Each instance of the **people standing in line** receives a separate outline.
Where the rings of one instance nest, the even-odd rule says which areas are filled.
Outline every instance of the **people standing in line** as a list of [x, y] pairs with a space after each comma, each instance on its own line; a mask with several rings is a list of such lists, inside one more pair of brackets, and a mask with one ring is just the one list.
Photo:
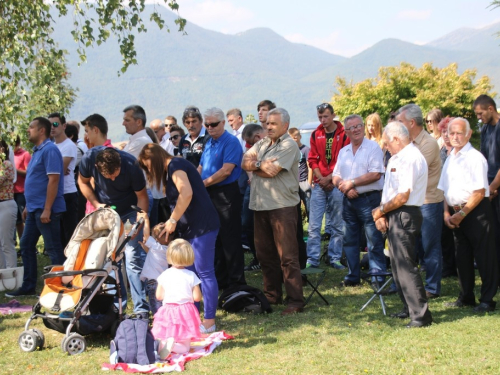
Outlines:
[[386, 170], [381, 205], [372, 211], [372, 216], [378, 230], [388, 235], [392, 272], [399, 296], [403, 304], [403, 310], [390, 316], [403, 319], [411, 318], [406, 328], [415, 328], [424, 327], [432, 324], [432, 316], [429, 310], [425, 290], [416, 260], [415, 246], [422, 227], [422, 211], [418, 208], [424, 203], [427, 186], [427, 162], [421, 153], [411, 141], [409, 132], [406, 126], [400, 122], [391, 122], [386, 127], [383, 134], [384, 143], [392, 156]]
[[[487, 173], [488, 168], [487, 161], [481, 153], [473, 148], [469, 141], [472, 134], [468, 121], [462, 118], [456, 118], [449, 123], [448, 134], [453, 148], [444, 165], [438, 188], [445, 192], [445, 200], [444, 221], [447, 227], [453, 230], [456, 252], [456, 260], [460, 290], [458, 299], [454, 302], [447, 305], [453, 307], [475, 306], [474, 312], [489, 312], [494, 311], [496, 303], [493, 299], [497, 291], [499, 274], [495, 248], [494, 221], [490, 203], [488, 198], [490, 194]], [[474, 293], [475, 277], [474, 260], [477, 266], [481, 280], [480, 303], [477, 307]]]

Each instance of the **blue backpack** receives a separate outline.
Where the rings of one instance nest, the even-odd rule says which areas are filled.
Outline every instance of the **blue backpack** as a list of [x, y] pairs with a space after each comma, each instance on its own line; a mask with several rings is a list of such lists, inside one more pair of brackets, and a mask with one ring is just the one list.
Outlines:
[[132, 363], [142, 365], [148, 365], [156, 362], [157, 345], [151, 332], [148, 319], [144, 319], [140, 317], [128, 318], [121, 322], [117, 329], [115, 337], [110, 344], [110, 363], [114, 364], [119, 363]]

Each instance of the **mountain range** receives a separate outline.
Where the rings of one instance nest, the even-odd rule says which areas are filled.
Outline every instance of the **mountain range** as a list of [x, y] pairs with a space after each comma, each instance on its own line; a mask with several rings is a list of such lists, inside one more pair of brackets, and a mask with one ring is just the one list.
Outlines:
[[[497, 62], [500, 40], [494, 35], [500, 28], [500, 23], [481, 29], [459, 29], [425, 45], [417, 45], [395, 39], [385, 39], [351, 58], [334, 55], [311, 46], [290, 42], [270, 29], [264, 28], [253, 29], [234, 35], [228, 35], [202, 28], [188, 21], [185, 35], [176, 31], [172, 12], [162, 8], [162, 16], [172, 28], [170, 34], [148, 21], [149, 16], [143, 16], [148, 32], [136, 35], [137, 65], [130, 67], [126, 73], [118, 76], [121, 60], [116, 42], [111, 39], [100, 46], [87, 49], [87, 63], [78, 66], [77, 46], [70, 33], [73, 21], [70, 16], [56, 18], [54, 37], [61, 47], [69, 51], [68, 62], [71, 86], [78, 88], [78, 97], [67, 118], [80, 120], [92, 113], [101, 113], [110, 123], [110, 137], [115, 141], [128, 138], [122, 126], [122, 111], [128, 104], [141, 104], [145, 109], [149, 120], [174, 114], [179, 120], [186, 105], [196, 105], [202, 110], [211, 107], [220, 107], [225, 111], [234, 107], [240, 108], [245, 116], [250, 113], [257, 117], [257, 104], [265, 98], [290, 111], [292, 127], [315, 119], [317, 104], [329, 100], [333, 94], [335, 77], [341, 76], [354, 82], [376, 76], [379, 67], [397, 65], [404, 61], [420, 67], [425, 61], [441, 67], [457, 61], [460, 71], [476, 67], [479, 76], [488, 75], [496, 87], [500, 87], [500, 66]], [[147, 12], [151, 11], [151, 6], [147, 6]]]

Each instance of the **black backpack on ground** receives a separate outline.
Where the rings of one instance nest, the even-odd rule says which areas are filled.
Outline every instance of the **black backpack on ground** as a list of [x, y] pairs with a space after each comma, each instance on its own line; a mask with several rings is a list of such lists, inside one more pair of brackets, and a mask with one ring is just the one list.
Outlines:
[[248, 285], [234, 285], [225, 289], [219, 298], [218, 303], [218, 307], [228, 312], [238, 312], [243, 311], [252, 312], [256, 314], [265, 312], [270, 313], [272, 309], [267, 299], [261, 290]]

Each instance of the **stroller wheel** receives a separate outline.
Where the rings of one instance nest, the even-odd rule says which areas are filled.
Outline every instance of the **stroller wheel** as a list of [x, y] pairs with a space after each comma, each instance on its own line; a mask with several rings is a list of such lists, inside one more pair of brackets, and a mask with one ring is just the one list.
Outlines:
[[34, 331], [38, 337], [37, 343], [37, 347], [40, 349], [42, 349], [44, 346], [45, 342], [45, 338], [43, 332], [38, 329], [34, 328], [31, 330]]
[[63, 340], [62, 346], [64, 351], [68, 353], [70, 355], [74, 355], [79, 354], [85, 351], [86, 349], [86, 342], [83, 336], [80, 335], [76, 333], [72, 333], [67, 337]]
[[24, 330], [20, 335], [18, 339], [18, 343], [22, 351], [27, 352], [32, 352], [36, 350], [39, 345], [40, 340], [38, 335], [37, 334], [37, 333], [32, 330]]

